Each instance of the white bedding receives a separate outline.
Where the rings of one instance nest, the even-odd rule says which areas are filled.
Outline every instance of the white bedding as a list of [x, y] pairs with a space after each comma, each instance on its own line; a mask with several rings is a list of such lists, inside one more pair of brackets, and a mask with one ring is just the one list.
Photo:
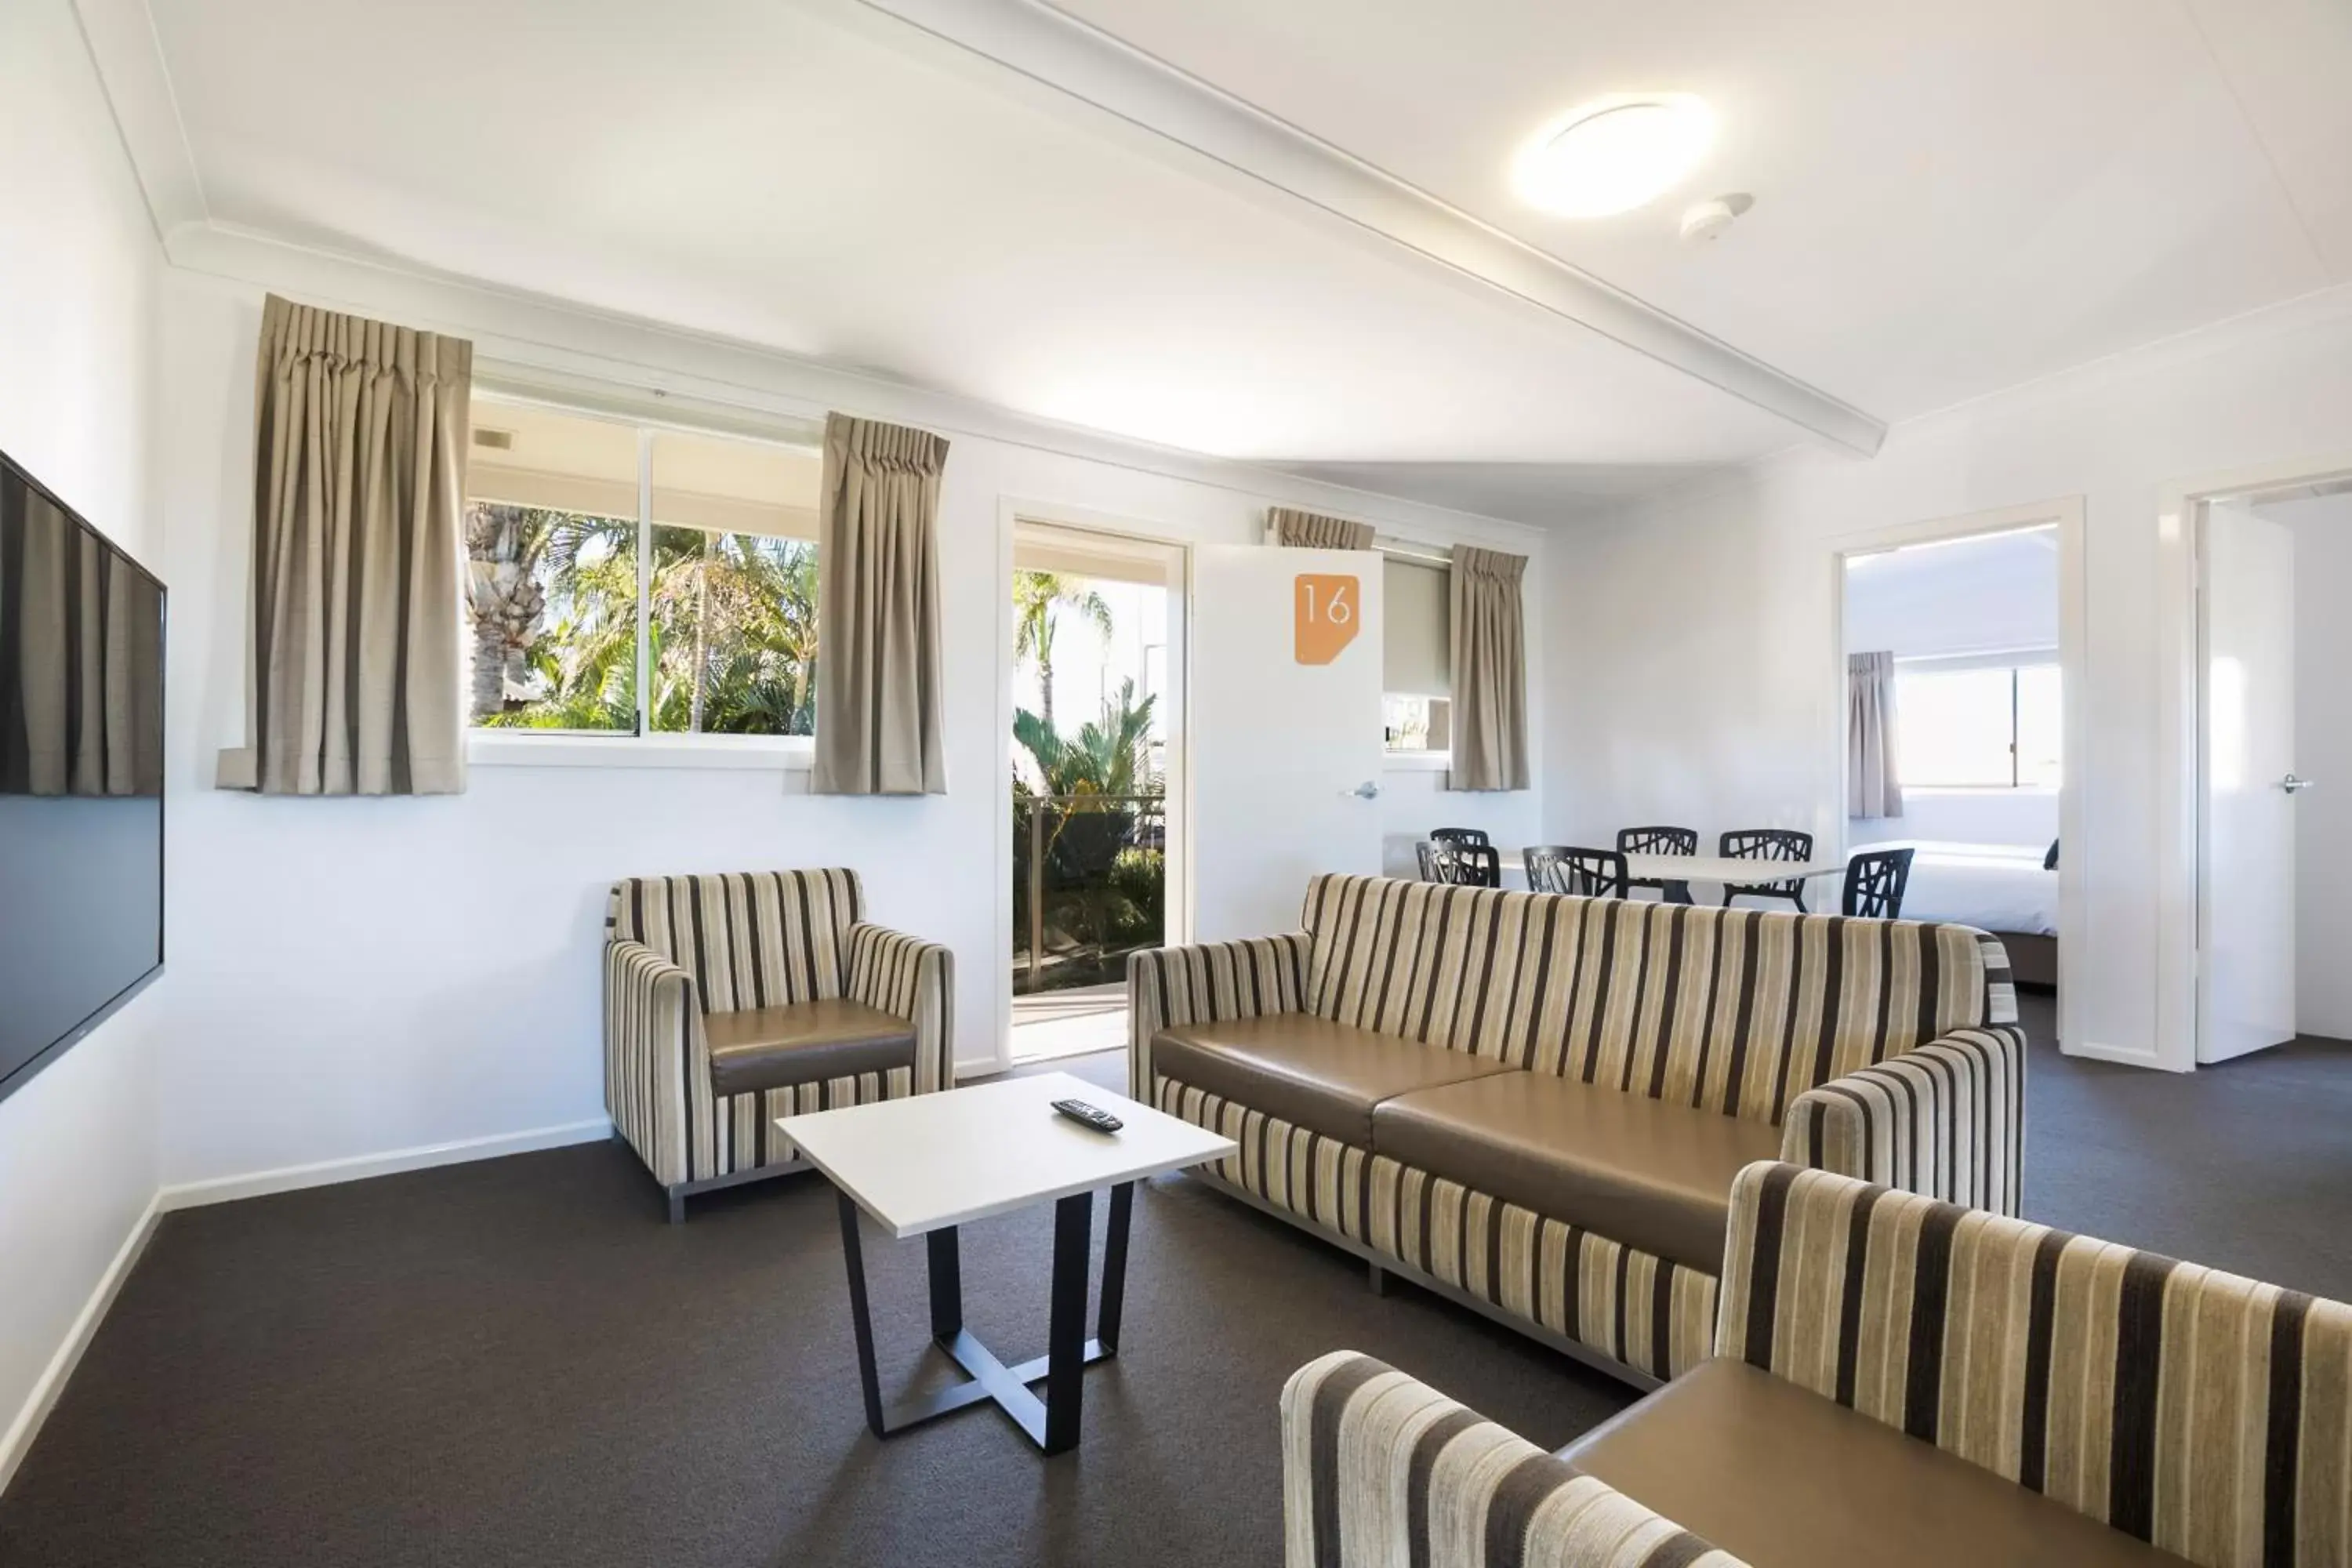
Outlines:
[[[1903, 919], [1961, 923], [1989, 931], [2055, 936], [2058, 930], [2058, 872], [2042, 868], [2047, 846], [2006, 846], [1908, 841], [1915, 853], [1901, 912]], [[1906, 847], [1904, 840], [1858, 847], [1855, 851]]]

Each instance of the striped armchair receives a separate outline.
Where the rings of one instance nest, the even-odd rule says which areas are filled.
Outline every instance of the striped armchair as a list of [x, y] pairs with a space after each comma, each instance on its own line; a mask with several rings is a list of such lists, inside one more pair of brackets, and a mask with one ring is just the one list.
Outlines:
[[[2352, 1308], [2120, 1246], [1783, 1163], [1758, 1163], [1736, 1183], [1715, 1359], [1551, 1457], [1372, 1360], [1341, 1352], [1302, 1368], [1283, 1394], [1290, 1568], [1420, 1563], [1448, 1568], [1542, 1563], [1857, 1562], [2063, 1568], [2344, 1568], [2352, 1546]], [[1738, 1555], [1713, 1559], [1690, 1537], [1675, 1556], [1610, 1558], [1581, 1553], [1572, 1529], [1594, 1497], [1618, 1493]]]
[[1959, 926], [1527, 893], [1331, 874], [1310, 882], [1302, 932], [1138, 953], [1129, 961], [1131, 1094], [1234, 1140], [1243, 1152], [1198, 1173], [1252, 1203], [1394, 1272], [1644, 1386], [1694, 1366], [1710, 1352], [1731, 1180], [1748, 1163], [1778, 1157], [2011, 1214], [2020, 1202], [2025, 1050], [2004, 950], [1990, 934]]
[[613, 885], [608, 902], [604, 959], [605, 1100], [617, 1135], [630, 1144], [667, 1193], [671, 1220], [682, 1220], [687, 1195], [804, 1168], [774, 1124], [781, 1116], [952, 1088], [952, 956], [948, 949], [865, 922], [862, 888], [855, 870], [831, 869], [633, 879]]

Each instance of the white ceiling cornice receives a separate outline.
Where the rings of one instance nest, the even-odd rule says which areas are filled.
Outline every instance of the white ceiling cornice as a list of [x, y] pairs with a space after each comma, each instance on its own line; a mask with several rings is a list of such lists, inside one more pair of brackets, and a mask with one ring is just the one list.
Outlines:
[[1885, 437], [1885, 423], [1424, 192], [1288, 123], [1039, 0], [799, 0], [820, 14], [864, 9], [1177, 145], [1424, 258], [1591, 331], [1792, 423], [1839, 447], [1865, 456], [1874, 454]]
[[210, 216], [194, 154], [188, 142], [146, 0], [74, 0], [80, 26], [158, 234], [165, 240], [179, 228], [209, 223]]

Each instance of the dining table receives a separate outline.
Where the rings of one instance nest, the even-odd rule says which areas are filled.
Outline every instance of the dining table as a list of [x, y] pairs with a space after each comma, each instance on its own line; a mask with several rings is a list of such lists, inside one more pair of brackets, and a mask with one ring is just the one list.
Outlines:
[[[1797, 861], [1710, 856], [1688, 856], [1631, 852], [1625, 856], [1628, 877], [1636, 881], [1750, 886], [1843, 874], [1847, 862], [1845, 857], [1814, 857]], [[1525, 885], [1525, 853], [1518, 847], [1498, 848], [1497, 855], [1505, 879]]]

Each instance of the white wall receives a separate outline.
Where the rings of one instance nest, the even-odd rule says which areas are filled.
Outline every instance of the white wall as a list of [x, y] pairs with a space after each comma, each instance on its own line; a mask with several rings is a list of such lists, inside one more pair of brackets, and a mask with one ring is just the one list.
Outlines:
[[[17, 0], [0, 8], [0, 446], [148, 566], [163, 566], [147, 459], [151, 415], [150, 346], [161, 255], [68, 0]], [[161, 981], [0, 1103], [0, 1485], [5, 1485], [48, 1394], [50, 1365], [119, 1252], [134, 1232], [156, 1190], [154, 1060], [168, 983]]]
[[[804, 773], [478, 766], [464, 796], [410, 800], [266, 800], [209, 790], [214, 752], [239, 726], [254, 352], [261, 289], [181, 271], [168, 284], [163, 379], [178, 418], [166, 454], [174, 637], [175, 1012], [163, 1155], [167, 1183], [204, 1182], [424, 1145], [586, 1125], [601, 1116], [598, 955], [604, 887], [622, 875], [847, 862], [865, 873], [876, 918], [950, 943], [958, 954], [958, 1055], [970, 1065], [995, 1055], [1003, 963], [994, 855], [1007, 744], [998, 727], [999, 640], [1009, 622], [1002, 503], [1018, 499], [1024, 517], [1097, 523], [1114, 519], [1180, 542], [1257, 542], [1268, 495], [950, 428], [940, 531], [950, 794], [929, 799], [811, 798]], [[516, 311], [491, 296], [343, 268], [308, 293], [415, 324], [471, 331], [481, 353], [572, 369], [594, 344], [603, 374], [805, 416], [824, 408], [803, 367], [731, 355], [726, 386], [678, 369], [710, 358], [680, 339]], [[1360, 498], [1352, 510], [1402, 535], [1528, 548], [1521, 531]], [[856, 411], [894, 416], [893, 394], [866, 384]], [[1200, 876], [1215, 876], [1214, 847], [1206, 847]]]
[[2320, 781], [2318, 787], [2295, 796], [2298, 874], [2296, 907], [2297, 1026], [2301, 1033], [2352, 1039], [2352, 969], [2344, 960], [2352, 948], [2352, 620], [2343, 613], [2347, 586], [2352, 584], [2352, 494], [2263, 507], [2260, 515], [2292, 527], [2295, 550], [2295, 773]]
[[[1390, 764], [1382, 773], [1383, 869], [1391, 876], [1412, 878], [1419, 876], [1416, 846], [1436, 827], [1469, 827], [1486, 831], [1495, 846], [1509, 850], [1547, 840], [1542, 829], [1541, 797], [1538, 792], [1455, 792], [1447, 787], [1448, 773], [1415, 763], [1399, 763]], [[1518, 886], [1507, 876], [1507, 885]]]
[[1667, 500], [1559, 538], [1549, 553], [1553, 596], [1578, 608], [1553, 617], [1549, 668], [1580, 675], [1553, 682], [1546, 815], [1551, 831], [1580, 836], [1634, 820], [1680, 821], [1711, 832], [1748, 819], [1837, 831], [1840, 813], [1832, 554], [1840, 539], [1889, 526], [2081, 496], [2085, 505], [2084, 843], [2078, 846], [2090, 939], [2069, 956], [2069, 996], [2083, 1027], [2068, 1047], [2131, 1054], [2153, 1048], [2156, 1029], [2158, 710], [2157, 517], [2165, 483], [2343, 449], [2352, 421], [2352, 289], [2339, 289], [1899, 426], [1871, 462], [1798, 449], [1701, 492]]

